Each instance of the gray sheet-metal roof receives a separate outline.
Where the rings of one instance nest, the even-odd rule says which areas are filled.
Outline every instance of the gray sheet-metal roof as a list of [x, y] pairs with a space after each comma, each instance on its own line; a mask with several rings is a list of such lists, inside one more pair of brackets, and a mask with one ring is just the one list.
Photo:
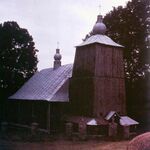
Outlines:
[[82, 123], [80, 122], [84, 123], [83, 122], [87, 124], [88, 125], [108, 125], [108, 122], [102, 117], [94, 118], [82, 116], [69, 116], [71, 117], [67, 117], [66, 120], [66, 121], [76, 123]]
[[90, 120], [88, 123], [87, 121], [87, 125], [89, 125], [93, 126], [98, 125], [98, 122], [94, 119]]
[[9, 98], [9, 99], [28, 100], [43, 100], [53, 102], [58, 101], [62, 102], [69, 101], [68, 90], [69, 86], [68, 82], [69, 79], [72, 75], [72, 69], [73, 65], [71, 64], [67, 65], [61, 66], [59, 68], [55, 69], [52, 68], [44, 69], [39, 72], [38, 72], [25, 83], [15, 94], [10, 97]]
[[121, 116], [120, 121], [120, 125], [125, 126], [135, 125], [140, 124], [138, 122], [134, 120], [127, 116]]
[[106, 115], [105, 119], [107, 120], [110, 120], [114, 115], [118, 115], [116, 116], [120, 117], [117, 112], [113, 111], [111, 111]]
[[93, 35], [86, 39], [84, 42], [77, 46], [78, 47], [79, 47], [91, 44], [96, 43], [98, 43], [111, 46], [118, 47], [122, 47], [123, 49], [123, 46], [118, 44], [112, 40], [112, 39], [105, 35], [95, 34], [97, 35]]

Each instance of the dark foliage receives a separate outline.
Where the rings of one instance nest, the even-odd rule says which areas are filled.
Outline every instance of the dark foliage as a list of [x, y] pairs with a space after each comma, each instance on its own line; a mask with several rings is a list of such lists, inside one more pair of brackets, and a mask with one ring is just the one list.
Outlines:
[[147, 9], [150, 9], [149, 4], [149, 0], [133, 0], [130, 2], [128, 2], [126, 7], [124, 8], [120, 6], [118, 8], [114, 8], [110, 13], [105, 16], [104, 21], [106, 23], [108, 30], [108, 36], [109, 36], [117, 42], [125, 46], [124, 56], [125, 64], [126, 79], [130, 80], [132, 82], [139, 79], [139, 78], [144, 76], [145, 72], [149, 69], [149, 64], [150, 62], [147, 56], [149, 52], [150, 48], [148, 48], [146, 43], [145, 40], [148, 35], [147, 31], [149, 27], [146, 20], [150, 14], [149, 10]]
[[12, 21], [13, 22], [5, 22], [2, 24], [0, 24], [0, 93], [1, 97], [7, 97], [14, 93], [17, 89], [19, 89], [21, 85], [35, 73], [37, 69], [37, 62], [38, 62], [36, 54], [37, 50], [35, 49], [33, 39], [26, 29], [20, 28], [18, 24], [17, 23]]

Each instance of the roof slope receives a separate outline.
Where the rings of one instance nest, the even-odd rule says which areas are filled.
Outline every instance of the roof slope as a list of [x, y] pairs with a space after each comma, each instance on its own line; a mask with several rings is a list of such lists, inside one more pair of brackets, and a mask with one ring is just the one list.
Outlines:
[[120, 117], [117, 112], [113, 111], [111, 111], [106, 115], [105, 119], [108, 120], [109, 120], [115, 115], [119, 117]]
[[80, 122], [84, 123], [83, 122], [87, 124], [88, 125], [107, 125], [108, 123], [108, 121], [107, 121], [102, 117], [101, 116], [97, 118], [94, 118], [82, 116], [70, 116], [66, 118], [66, 122], [67, 121], [75, 123], [82, 123]]
[[84, 42], [77, 46], [78, 47], [79, 47], [91, 44], [97, 43], [111, 46], [118, 47], [122, 47], [123, 49], [123, 46], [118, 44], [112, 40], [112, 39], [105, 35], [95, 34], [97, 35], [93, 35], [86, 39]]
[[124, 126], [129, 125], [135, 125], [140, 124], [138, 122], [134, 120], [127, 116], [121, 116], [120, 121], [120, 125]]
[[52, 68], [44, 69], [39, 72], [38, 72], [27, 81], [15, 94], [8, 98], [10, 99], [29, 100], [39, 100], [54, 101], [61, 101], [61, 102], [65, 101], [69, 101], [68, 90], [68, 80], [72, 75], [72, 69], [73, 65], [72, 64], [61, 66], [59, 68], [55, 69]]

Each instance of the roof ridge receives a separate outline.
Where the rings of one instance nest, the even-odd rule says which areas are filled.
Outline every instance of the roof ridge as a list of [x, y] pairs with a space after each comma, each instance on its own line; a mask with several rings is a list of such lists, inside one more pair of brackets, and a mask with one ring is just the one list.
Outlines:
[[105, 35], [101, 35], [95, 34], [97, 35], [93, 35], [88, 38], [79, 45], [75, 47], [79, 47], [88, 45], [96, 43], [102, 44], [110, 46], [119, 47], [123, 48], [124, 46], [121, 45], [112, 40], [111, 38]]

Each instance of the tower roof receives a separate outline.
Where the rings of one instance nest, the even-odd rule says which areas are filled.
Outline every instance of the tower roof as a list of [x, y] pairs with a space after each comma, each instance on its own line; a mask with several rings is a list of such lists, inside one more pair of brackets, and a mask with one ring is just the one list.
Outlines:
[[112, 39], [105, 35], [105, 34], [107, 30], [106, 26], [103, 22], [102, 15], [98, 15], [97, 18], [97, 20], [89, 36], [88, 34], [87, 36], [83, 42], [79, 45], [77, 47], [85, 46], [88, 45], [92, 44], [97, 43], [105, 45], [117, 47], [123, 47], [121, 48], [125, 47], [123, 46], [119, 44], [118, 44], [112, 40]]
[[56, 69], [60, 67], [61, 65], [61, 59], [62, 57], [60, 53], [60, 49], [58, 47], [56, 50], [56, 54], [54, 56], [54, 69]]
[[85, 46], [88, 45], [92, 44], [97, 43], [110, 46], [119, 47], [123, 48], [123, 46], [119, 44], [118, 44], [112, 40], [112, 39], [105, 35], [95, 34], [97, 35], [93, 35], [88, 38], [83, 42], [79, 45], [77, 47]]
[[96, 24], [94, 26], [91, 34], [94, 35], [99, 34], [103, 34], [101, 35], [105, 34], [107, 29], [106, 26], [102, 21], [102, 15], [98, 15], [97, 18]]
[[60, 61], [62, 57], [60, 53], [60, 49], [57, 48], [56, 50], [56, 54], [54, 56], [54, 60], [56, 60]]

